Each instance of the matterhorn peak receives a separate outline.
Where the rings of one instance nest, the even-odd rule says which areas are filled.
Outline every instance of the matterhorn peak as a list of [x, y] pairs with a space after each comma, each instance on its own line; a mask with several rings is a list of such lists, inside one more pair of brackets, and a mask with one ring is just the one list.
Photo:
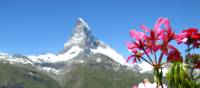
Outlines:
[[[121, 55], [110, 47], [110, 46], [104, 43], [100, 40], [99, 40], [93, 36], [91, 30], [88, 25], [82, 18], [78, 18], [77, 22], [73, 31], [72, 35], [66, 43], [65, 43], [63, 52], [62, 53], [62, 54], [69, 53], [67, 52], [73, 51], [73, 53], [77, 53], [77, 55], [82, 55], [79, 57], [84, 58], [90, 58], [87, 56], [94, 55], [102, 55], [108, 57], [113, 60], [121, 64], [121, 65], [125, 65], [127, 64], [122, 55]], [[100, 58], [102, 58], [101, 56]]]
[[84, 27], [89, 30], [90, 28], [87, 23], [82, 19], [84, 18], [79, 17], [77, 21], [77, 27], [82, 27], [80, 26]]
[[93, 37], [89, 26], [88, 25], [83, 19], [79, 17], [75, 26], [73, 30], [73, 32], [71, 36], [68, 41], [64, 44], [64, 51], [66, 51], [73, 46], [78, 46], [82, 48], [88, 49], [89, 48], [95, 48], [96, 44], [97, 46], [97, 42], [96, 38]]

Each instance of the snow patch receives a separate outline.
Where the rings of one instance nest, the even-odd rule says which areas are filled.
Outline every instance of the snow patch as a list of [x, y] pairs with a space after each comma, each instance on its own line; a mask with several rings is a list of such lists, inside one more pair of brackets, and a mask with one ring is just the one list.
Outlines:
[[28, 56], [28, 58], [30, 58], [33, 62], [37, 63], [41, 63], [45, 62], [50, 63], [54, 63], [58, 62], [67, 61], [73, 58], [79, 54], [82, 50], [82, 49], [78, 47], [80, 46], [72, 46], [74, 47], [70, 47], [72, 48], [68, 50], [70, 51], [64, 52], [66, 53], [56, 55], [54, 54], [49, 53], [47, 54], [36, 56]]
[[12, 58], [12, 56], [8, 54], [4, 53], [1, 52], [0, 55], [0, 60], [2, 58], [3, 60], [3, 58], [7, 59], [8, 58]]
[[63, 54], [58, 55], [57, 57], [57, 59], [58, 57], [57, 62], [67, 61], [74, 58], [75, 57], [83, 50], [78, 46], [73, 46], [71, 49]]
[[[107, 47], [102, 47], [100, 46], [96, 48], [98, 49], [92, 49], [90, 50], [94, 53], [100, 53], [105, 55], [109, 57], [115, 61], [121, 64], [122, 65], [127, 65], [128, 63], [127, 64], [123, 56], [118, 53], [110, 47], [107, 45], [105, 46]], [[106, 45], [102, 43], [104, 42], [100, 42], [104, 45]]]
[[50, 67], [38, 67], [39, 70], [44, 71], [51, 73], [59, 74], [60, 72], [61, 71]]
[[32, 76], [34, 75], [34, 73], [30, 72], [27, 73]]
[[77, 44], [83, 40], [85, 38], [79, 36], [81, 35], [78, 34], [74, 34], [74, 35], [68, 42], [64, 44], [64, 47], [66, 47], [72, 44]]
[[101, 58], [97, 58], [96, 62], [101, 62]]
[[31, 60], [37, 63], [46, 62], [54, 62], [58, 61], [54, 58], [56, 58], [56, 55], [49, 53], [46, 54], [37, 56], [28, 56]]
[[18, 63], [29, 64], [33, 64], [33, 62], [31, 60], [22, 58], [10, 58], [6, 59], [8, 61], [12, 64], [18, 62]]

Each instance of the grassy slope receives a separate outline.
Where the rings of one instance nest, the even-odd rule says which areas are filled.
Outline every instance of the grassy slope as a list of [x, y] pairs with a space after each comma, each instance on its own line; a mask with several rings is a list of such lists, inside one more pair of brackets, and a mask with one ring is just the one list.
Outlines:
[[[8, 64], [6, 64], [0, 63], [0, 88], [30, 88], [60, 88], [58, 83], [49, 77], [43, 74], [37, 72], [33, 70], [22, 68]], [[35, 75], [31, 75], [32, 72]]]
[[[86, 64], [75, 64], [74, 66], [73, 64], [72, 70], [63, 77], [62, 76], [63, 80], [61, 82], [63, 88], [131, 88], [131, 85], [134, 84], [141, 82], [144, 78], [147, 78], [152, 79], [152, 76], [148, 74], [139, 74], [135, 72], [128, 70], [120, 71], [114, 72], [116, 71], [101, 68], [91, 67], [90, 65]], [[0, 63], [0, 88], [2, 88], [4, 85], [4, 88], [61, 88], [59, 84], [55, 81], [49, 77], [43, 74], [36, 71], [25, 68], [15, 66], [7, 64], [4, 64]], [[30, 72], [34, 74], [35, 75], [31, 75]]]
[[64, 82], [65, 88], [131, 88], [131, 85], [141, 82], [144, 78], [147, 78], [152, 79], [152, 76], [148, 74], [139, 74], [132, 71], [124, 71], [116, 72], [112, 70], [108, 70], [99, 68], [93, 68], [87, 65], [79, 65], [81, 64], [74, 66], [71, 72], [66, 75], [65, 75], [64, 79], [65, 78], [63, 82]]

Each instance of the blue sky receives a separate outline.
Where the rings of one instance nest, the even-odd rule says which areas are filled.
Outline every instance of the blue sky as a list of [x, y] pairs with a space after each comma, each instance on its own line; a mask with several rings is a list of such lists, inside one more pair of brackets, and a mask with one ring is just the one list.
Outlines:
[[[63, 49], [63, 45], [67, 40], [69, 38], [76, 21], [78, 17], [82, 17], [89, 24], [92, 29], [92, 33], [99, 39], [103, 40], [103, 41], [111, 46], [119, 52], [126, 56], [129, 54], [125, 45], [124, 44], [125, 41], [130, 41], [129, 30], [134, 28], [138, 30], [141, 24], [145, 24], [149, 27], [152, 27], [158, 17], [166, 17], [170, 19], [172, 27], [176, 32], [180, 32], [181, 30], [189, 27], [193, 27], [200, 28], [200, 9], [199, 0], [0, 0], [0, 52], [26, 54], [38, 54], [42, 53], [51, 52], [55, 53]], [[184, 50], [183, 47], [180, 47], [181, 50]]]

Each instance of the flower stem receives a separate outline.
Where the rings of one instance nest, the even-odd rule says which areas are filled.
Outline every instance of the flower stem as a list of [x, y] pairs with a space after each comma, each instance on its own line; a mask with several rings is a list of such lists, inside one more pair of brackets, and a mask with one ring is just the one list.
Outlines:
[[143, 60], [147, 62], [148, 63], [153, 66], [153, 64], [151, 63], [143, 57], [141, 57], [142, 59]]
[[187, 49], [188, 47], [188, 54], [190, 57], [190, 45], [189, 43]]
[[156, 52], [154, 52], [154, 56], [155, 64], [157, 64], [157, 59]]
[[160, 64], [162, 60], [164, 53], [162, 51], [161, 54], [159, 58], [158, 64]]
[[154, 64], [149, 55], [145, 50], [144, 48], [142, 49], [149, 59], [152, 64]]
[[[162, 69], [161, 68], [154, 68], [154, 74], [156, 78], [156, 82], [157, 84], [156, 88], [160, 88], [158, 87], [161, 86], [161, 88], [165, 88], [163, 87], [162, 78]], [[161, 69], [161, 73], [159, 70]]]

